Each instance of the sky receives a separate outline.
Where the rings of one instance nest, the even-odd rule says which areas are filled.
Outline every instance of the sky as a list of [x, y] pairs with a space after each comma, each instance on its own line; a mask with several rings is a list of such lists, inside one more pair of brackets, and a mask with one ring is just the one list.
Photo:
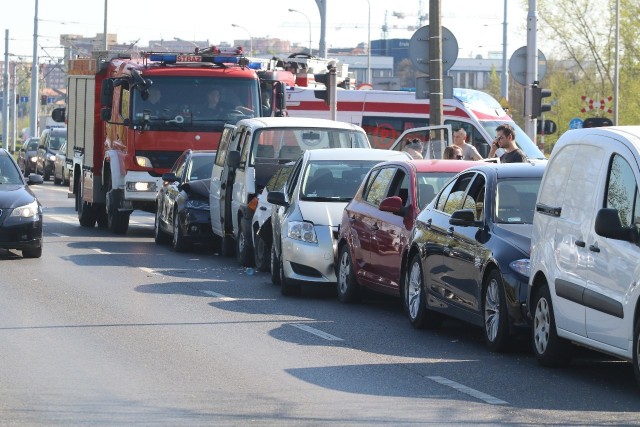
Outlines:
[[[318, 50], [320, 31], [320, 15], [315, 0], [267, 1], [250, 0], [225, 2], [217, 0], [181, 0], [177, 2], [142, 0], [107, 0], [107, 32], [117, 34], [119, 43], [133, 43], [139, 39], [138, 45], [147, 46], [149, 40], [207, 40], [214, 45], [239, 39], [273, 37], [300, 43], [304, 47], [308, 47], [310, 29], [313, 50]], [[386, 23], [388, 29], [387, 38], [403, 38], [410, 39], [418, 26], [420, 13], [428, 15], [429, 0], [398, 0], [394, 2], [383, 0], [327, 0], [326, 44], [328, 48], [354, 47], [359, 43], [367, 43], [368, 15], [370, 6], [371, 41], [383, 38], [382, 27]], [[504, 0], [441, 0], [442, 23], [456, 38], [459, 49], [458, 58], [487, 57], [489, 52], [502, 52], [503, 32]], [[59, 41], [59, 34], [78, 34], [89, 38], [104, 31], [105, 0], [38, 0], [38, 54], [42, 60], [64, 56]], [[6, 50], [6, 29], [9, 33], [8, 50], [10, 54], [30, 60], [33, 55], [34, 18], [36, 0], [0, 0], [4, 10], [0, 15], [0, 33], [3, 40], [2, 61]], [[527, 10], [522, 1], [508, 0], [508, 56], [519, 47], [526, 45], [526, 28]], [[300, 12], [288, 12], [291, 7]]]

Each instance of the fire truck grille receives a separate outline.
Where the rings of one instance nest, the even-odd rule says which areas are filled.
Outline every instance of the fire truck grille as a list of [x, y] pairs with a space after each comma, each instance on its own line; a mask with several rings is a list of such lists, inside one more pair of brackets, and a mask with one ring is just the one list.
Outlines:
[[147, 158], [151, 161], [153, 168], [157, 168], [170, 169], [178, 158], [182, 153], [182, 151], [136, 151], [136, 156], [142, 156]]

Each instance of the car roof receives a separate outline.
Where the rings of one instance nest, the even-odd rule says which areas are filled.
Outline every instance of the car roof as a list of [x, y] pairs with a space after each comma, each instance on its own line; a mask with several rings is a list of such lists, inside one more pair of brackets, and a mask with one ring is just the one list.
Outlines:
[[[435, 159], [408, 159], [406, 160], [402, 159], [400, 160], [396, 160], [385, 162], [385, 164], [400, 164], [411, 165], [415, 168], [416, 172], [451, 172], [455, 173], [460, 172], [473, 166], [484, 164], [486, 162], [476, 161], [453, 160]], [[375, 167], [379, 167], [382, 165], [378, 165]]]
[[380, 149], [360, 148], [328, 148], [324, 149], [307, 150], [304, 154], [306, 161], [315, 160], [376, 160], [399, 159], [408, 159], [408, 154], [404, 152]]
[[547, 163], [546, 161], [542, 162], [533, 162], [511, 163], [503, 163], [501, 164], [488, 162], [483, 165], [473, 166], [466, 171], [476, 170], [484, 172], [488, 174], [494, 174], [498, 179], [507, 178], [537, 178], [542, 176]]
[[245, 125], [255, 128], [280, 127], [297, 127], [320, 128], [325, 128], [349, 130], [361, 130], [363, 129], [359, 126], [344, 122], [335, 121], [327, 119], [293, 117], [264, 117], [260, 118], [243, 119], [237, 122], [237, 126]]

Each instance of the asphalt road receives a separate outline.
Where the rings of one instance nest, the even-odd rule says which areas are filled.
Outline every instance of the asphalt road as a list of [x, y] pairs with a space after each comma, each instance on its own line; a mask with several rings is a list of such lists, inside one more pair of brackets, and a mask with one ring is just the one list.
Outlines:
[[584, 350], [569, 368], [555, 370], [539, 367], [531, 354], [526, 337], [507, 354], [488, 353], [479, 329], [450, 319], [435, 331], [412, 330], [399, 301], [371, 294], [357, 305], [339, 304], [332, 289], [305, 288], [300, 297], [283, 297], [266, 272], [249, 275], [232, 259], [224, 258], [202, 249], [176, 254], [169, 247], [154, 244], [152, 214], [134, 213], [127, 236], [111, 235], [107, 230], [81, 228], [66, 190], [49, 182], [34, 188], [45, 207], [45, 244], [42, 259], [23, 259], [19, 252], [0, 252], [0, 425], [280, 425], [496, 425], [640, 425], [640, 389], [636, 386], [631, 365]]

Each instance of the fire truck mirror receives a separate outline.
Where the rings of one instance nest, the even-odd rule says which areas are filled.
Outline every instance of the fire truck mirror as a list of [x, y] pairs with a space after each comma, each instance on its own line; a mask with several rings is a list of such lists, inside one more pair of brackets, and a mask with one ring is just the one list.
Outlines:
[[53, 110], [51, 114], [52, 120], [59, 123], [65, 122], [66, 111], [66, 107], [58, 107]]
[[113, 80], [111, 79], [106, 79], [102, 81], [101, 92], [101, 96], [100, 101], [102, 107], [111, 106], [114, 87]]
[[111, 119], [111, 115], [112, 111], [111, 107], [103, 107], [100, 111], [100, 116], [102, 121], [109, 122]]

